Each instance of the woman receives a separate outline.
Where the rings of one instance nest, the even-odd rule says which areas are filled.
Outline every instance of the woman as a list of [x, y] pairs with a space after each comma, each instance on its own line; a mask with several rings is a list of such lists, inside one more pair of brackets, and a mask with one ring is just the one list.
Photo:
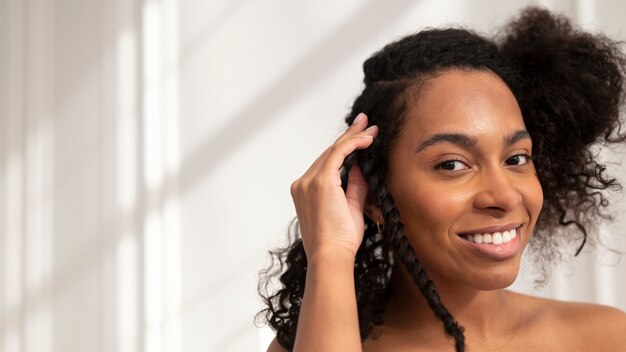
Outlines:
[[346, 119], [350, 127], [291, 187], [302, 238], [284, 250], [273, 253], [282, 264], [273, 272], [266, 272], [262, 284], [279, 275], [283, 288], [267, 298], [266, 318], [278, 334], [268, 351], [441, 351], [445, 350], [496, 351], [626, 351], [626, 314], [616, 309], [595, 305], [561, 302], [528, 296], [505, 290], [516, 279], [523, 250], [529, 242], [541, 260], [550, 261], [555, 245], [578, 240], [580, 252], [596, 219], [606, 217], [602, 210], [609, 203], [600, 191], [620, 186], [615, 179], [609, 178], [588, 148], [595, 143], [622, 143], [626, 137], [619, 132], [625, 61], [614, 42], [573, 29], [566, 19], [537, 8], [530, 8], [508, 26], [497, 44], [470, 31], [455, 29], [422, 31], [387, 46], [364, 63], [365, 87]]

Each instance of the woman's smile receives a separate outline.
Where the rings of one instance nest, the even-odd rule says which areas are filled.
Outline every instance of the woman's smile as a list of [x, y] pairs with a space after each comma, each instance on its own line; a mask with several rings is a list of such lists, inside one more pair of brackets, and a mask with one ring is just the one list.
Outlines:
[[476, 232], [473, 234], [459, 234], [459, 236], [463, 241], [463, 243], [471, 248], [478, 254], [496, 260], [505, 260], [516, 256], [520, 249], [520, 237], [517, 236], [517, 231], [521, 229], [521, 225], [516, 227], [506, 226], [511, 229], [491, 232]]

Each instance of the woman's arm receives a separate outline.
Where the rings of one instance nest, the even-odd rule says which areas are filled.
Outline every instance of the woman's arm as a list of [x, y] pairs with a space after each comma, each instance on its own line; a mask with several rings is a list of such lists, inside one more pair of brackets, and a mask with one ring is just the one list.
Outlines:
[[361, 346], [354, 276], [354, 260], [364, 234], [364, 224], [363, 211], [368, 187], [356, 163], [349, 172], [347, 187], [345, 193], [341, 185], [340, 170], [345, 159], [355, 150], [366, 148], [371, 144], [378, 130], [374, 125], [367, 128], [367, 116], [359, 114], [345, 133], [315, 161], [306, 173], [292, 184], [291, 191], [299, 221], [303, 244], [307, 259], [307, 270], [304, 294], [298, 320], [294, 348], [295, 352], [320, 351], [335, 351], [348, 352], [361, 351]]
[[361, 347], [354, 277], [354, 256], [347, 252], [330, 251], [326, 253], [320, 253], [315, 257], [310, 259], [307, 271], [306, 283], [302, 305], [298, 322], [294, 351], [298, 352], [317, 351], [339, 351], [343, 352], [362, 351]]
[[[353, 272], [354, 257], [340, 253], [329, 253], [310, 259], [308, 267], [304, 295], [299, 317], [294, 351], [361, 351], [361, 347]], [[268, 348], [266, 352], [288, 352], [274, 339]]]

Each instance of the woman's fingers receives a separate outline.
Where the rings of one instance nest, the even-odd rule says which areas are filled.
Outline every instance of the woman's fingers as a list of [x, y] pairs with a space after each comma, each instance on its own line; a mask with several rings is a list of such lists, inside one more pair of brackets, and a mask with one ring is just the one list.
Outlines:
[[[352, 125], [328, 148], [319, 156], [305, 173], [303, 177], [310, 175], [314, 175], [318, 174], [320, 170], [326, 162], [327, 158], [338, 150], [340, 151], [345, 150], [345, 147], [340, 147], [348, 143], [355, 144], [350, 140], [356, 138], [365, 140], [358, 141], [356, 146], [347, 154], [343, 157], [344, 159], [359, 146], [364, 145], [367, 147], [371, 142], [372, 137], [368, 136], [373, 136], [371, 128], [367, 130], [364, 130], [367, 125], [367, 116], [361, 112], [355, 119]], [[334, 170], [338, 170], [343, 163], [343, 159], [341, 163]]]
[[[349, 154], [358, 149], [362, 149], [368, 147], [372, 143], [374, 138], [378, 131], [377, 126], [371, 126], [364, 130], [367, 125], [367, 116], [361, 112], [355, 119], [352, 125], [337, 139], [335, 143], [325, 150], [314, 162], [304, 175], [293, 183], [291, 189], [292, 196], [303, 188], [306, 188], [313, 183], [318, 185], [325, 184], [332, 186], [340, 185], [341, 181], [338, 177], [334, 179]], [[328, 179], [329, 175], [332, 179]]]
[[345, 139], [357, 134], [362, 131], [367, 127], [368, 121], [368, 116], [363, 113], [359, 113], [355, 118], [352, 124], [348, 128], [342, 135], [338, 137], [334, 144], [341, 142]]
[[346, 193], [347, 202], [353, 210], [356, 210], [360, 214], [364, 213], [363, 212], [365, 201], [368, 191], [368, 186], [360, 170], [359, 166], [355, 163], [352, 167], [349, 173], [348, 178], [348, 183]]
[[361, 133], [352, 136], [330, 147], [330, 151], [321, 167], [330, 171], [335, 171], [340, 169], [346, 157], [356, 150], [359, 149], [363, 149], [369, 146], [378, 132], [378, 127], [374, 125], [369, 127]]

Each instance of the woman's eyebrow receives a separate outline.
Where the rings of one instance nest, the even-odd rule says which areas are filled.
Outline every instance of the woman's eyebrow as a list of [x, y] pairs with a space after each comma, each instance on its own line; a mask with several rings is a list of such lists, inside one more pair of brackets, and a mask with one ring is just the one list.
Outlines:
[[443, 143], [449, 143], [456, 144], [466, 149], [470, 149], [476, 146], [477, 142], [476, 138], [464, 134], [458, 133], [440, 133], [433, 135], [427, 139], [418, 146], [415, 150], [416, 153], [420, 152], [432, 146]]
[[504, 145], [507, 146], [514, 144], [523, 139], [527, 139], [531, 140], [531, 137], [527, 130], [518, 130], [507, 136], [505, 136], [504, 141]]
[[[415, 150], [416, 153], [420, 152], [434, 145], [442, 143], [450, 143], [458, 145], [465, 149], [470, 149], [475, 148], [478, 143], [477, 139], [475, 137], [460, 133], [441, 133], [433, 135], [420, 144]], [[525, 130], [517, 130], [503, 138], [503, 142], [505, 146], [509, 146], [523, 139], [530, 139], [530, 134]]]

